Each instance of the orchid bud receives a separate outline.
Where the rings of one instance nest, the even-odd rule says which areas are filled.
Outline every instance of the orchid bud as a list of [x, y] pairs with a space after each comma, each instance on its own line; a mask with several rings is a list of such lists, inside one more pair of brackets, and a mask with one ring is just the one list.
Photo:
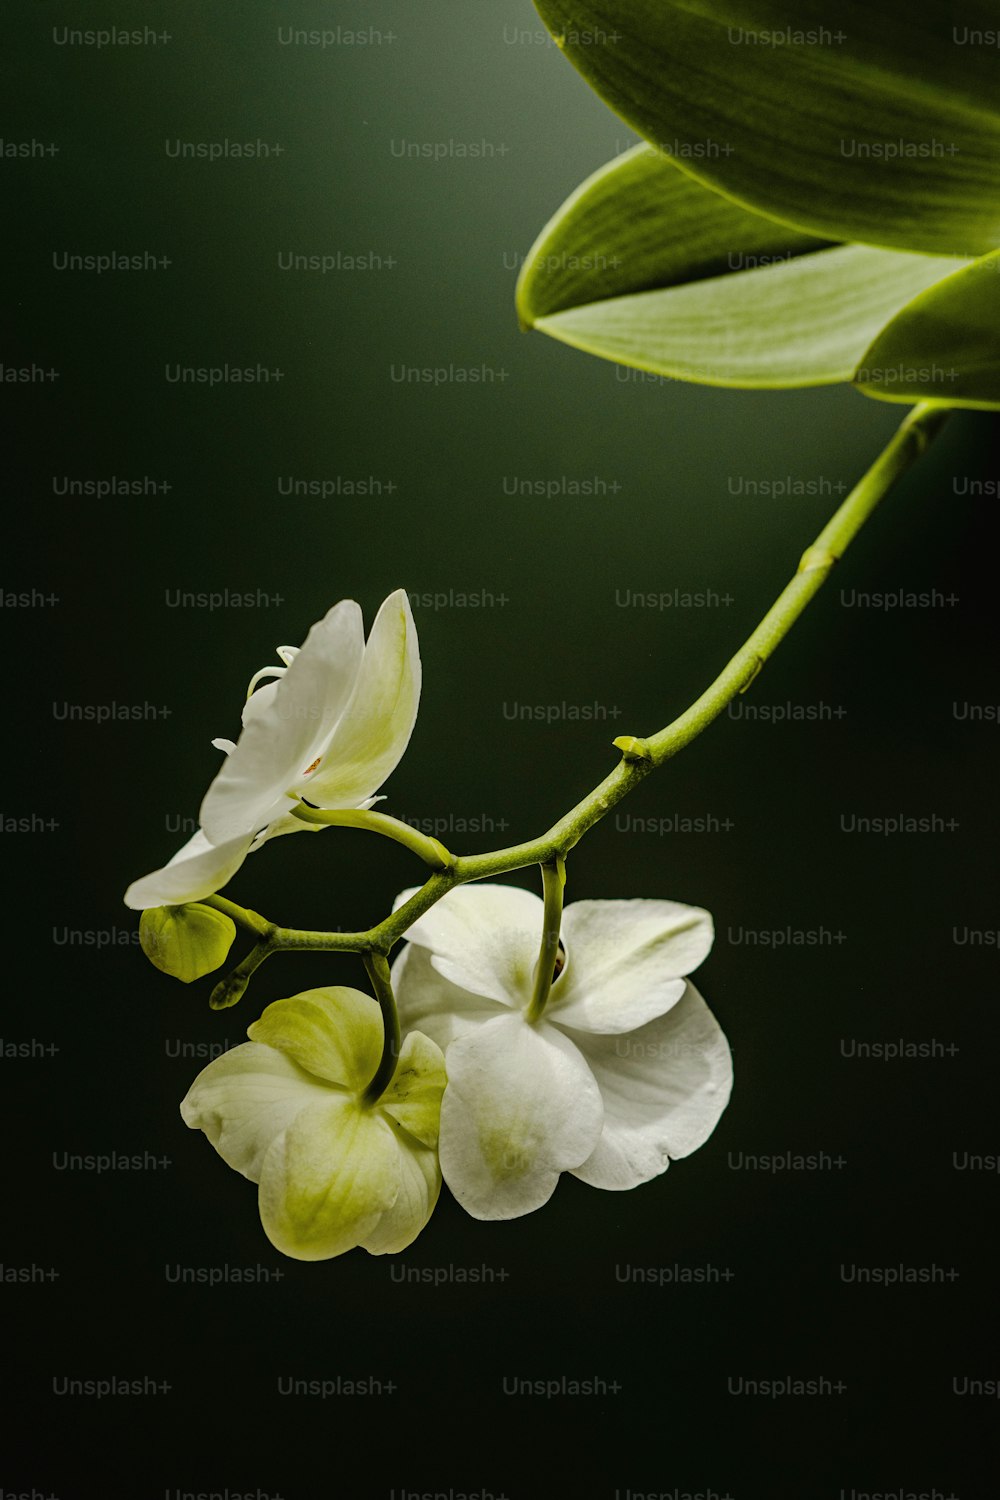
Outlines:
[[141, 949], [158, 969], [187, 984], [217, 969], [225, 962], [236, 935], [235, 923], [228, 916], [207, 906], [196, 904], [150, 908], [142, 912], [139, 931]]

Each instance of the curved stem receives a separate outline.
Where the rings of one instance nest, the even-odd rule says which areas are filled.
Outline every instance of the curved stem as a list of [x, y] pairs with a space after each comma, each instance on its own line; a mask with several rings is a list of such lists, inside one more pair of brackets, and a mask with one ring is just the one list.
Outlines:
[[401, 1034], [398, 1013], [392, 988], [390, 971], [387, 959], [381, 954], [374, 953], [365, 956], [365, 965], [382, 1013], [384, 1028], [383, 1050], [378, 1068], [364, 1092], [364, 1100], [368, 1103], [373, 1103], [379, 1099], [391, 1082], [395, 1072], [400, 1050]]
[[656, 766], [682, 749], [719, 715], [737, 693], [745, 692], [824, 582], [835, 565], [883, 497], [927, 447], [946, 422], [950, 410], [928, 402], [914, 408], [875, 463], [854, 488], [809, 549], [802, 555], [797, 573], [753, 633], [715, 681], [684, 714], [646, 742]]
[[[269, 928], [267, 952], [289, 948], [364, 952], [377, 989], [382, 982], [372, 970], [388, 974], [387, 955], [411, 925], [456, 885], [510, 872], [537, 863], [550, 872], [546, 885], [546, 929], [542, 956], [551, 926], [549, 912], [555, 901], [555, 873], [574, 845], [646, 776], [701, 734], [738, 694], [746, 691], [817, 592], [879, 502], [924, 451], [946, 422], [950, 409], [930, 401], [915, 406], [880, 456], [848, 496], [800, 560], [797, 572], [749, 638], [698, 700], [658, 733], [645, 739], [624, 735], [614, 742], [623, 757], [601, 783], [538, 839], [479, 855], [454, 857], [443, 851], [446, 861], [404, 905], [365, 933], [300, 933], [293, 929]], [[376, 830], [399, 837], [381, 824], [391, 824], [408, 835], [398, 840], [421, 853], [417, 840], [437, 845], [399, 821], [371, 812], [346, 815], [358, 826], [374, 827], [373, 819], [381, 820]], [[543, 979], [547, 965], [540, 960], [532, 1009], [541, 1014], [553, 976]], [[216, 897], [208, 902], [235, 915], [236, 908]], [[340, 813], [307, 821], [340, 821]], [[388, 995], [395, 1015], [390, 985]]]
[[200, 904], [213, 908], [230, 917], [236, 924], [254, 933], [261, 938], [268, 938], [274, 925], [256, 912], [242, 907], [224, 897], [216, 894], [202, 898]]
[[455, 859], [440, 841], [419, 831], [411, 825], [383, 813], [361, 809], [320, 809], [300, 801], [292, 810], [292, 815], [309, 824], [352, 827], [363, 829], [384, 835], [405, 846], [434, 868], [449, 869]]
[[542, 866], [544, 906], [542, 937], [539, 956], [535, 971], [532, 997], [524, 1018], [533, 1025], [541, 1018], [553, 983], [558, 954], [565, 882], [565, 859], [558, 854], [553, 862]]
[[275, 949], [273, 944], [267, 939], [256, 945], [236, 967], [221, 981], [212, 990], [209, 1001], [210, 1007], [216, 1010], [230, 1008], [240, 1000], [254, 972]]

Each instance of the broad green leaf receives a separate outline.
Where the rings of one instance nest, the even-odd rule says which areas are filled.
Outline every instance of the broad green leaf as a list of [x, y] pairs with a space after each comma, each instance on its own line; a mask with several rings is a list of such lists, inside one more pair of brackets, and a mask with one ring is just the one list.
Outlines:
[[518, 285], [518, 309], [522, 322], [594, 354], [662, 375], [714, 384], [761, 387], [809, 385], [850, 379], [861, 355], [880, 328], [916, 293], [949, 273], [964, 262], [860, 246], [834, 247], [742, 208], [681, 172], [670, 158], [641, 145], [595, 173], [561, 207], [529, 252]]
[[1000, 409], [1000, 252], [976, 261], [915, 297], [879, 334], [863, 356], [854, 381], [865, 394], [890, 402], [939, 401], [950, 405], [984, 409]]
[[1000, 243], [1000, 0], [964, 0], [963, 6], [910, 0], [802, 0], [535, 0], [542, 18], [569, 59], [610, 107], [687, 172], [737, 200], [816, 235], [944, 255], [983, 255]]
[[849, 381], [874, 336], [914, 295], [956, 267], [957, 262], [861, 246], [838, 246], [745, 272], [589, 304], [537, 319], [534, 327], [580, 350], [652, 373], [696, 383], [754, 389], [801, 387]]
[[680, 171], [672, 159], [642, 143], [592, 174], [566, 201], [542, 231], [526, 258], [517, 286], [518, 314], [525, 327], [540, 318], [585, 303], [746, 270], [825, 247], [829, 242], [809, 236], [743, 208]]

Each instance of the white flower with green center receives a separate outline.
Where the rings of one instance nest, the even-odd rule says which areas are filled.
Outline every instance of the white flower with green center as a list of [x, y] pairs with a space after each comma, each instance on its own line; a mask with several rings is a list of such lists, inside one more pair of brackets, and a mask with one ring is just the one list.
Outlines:
[[392, 967], [403, 1030], [416, 1027], [437, 1042], [446, 1055], [448, 1082], [442, 1106], [440, 1152], [443, 1177], [459, 1202], [477, 1219], [507, 1219], [533, 1211], [548, 1200], [565, 1170], [594, 1187], [624, 1191], [648, 1181], [707, 1141], [728, 1102], [732, 1081], [731, 1055], [725, 1037], [701, 996], [684, 977], [704, 960], [714, 939], [711, 917], [703, 910], [662, 900], [580, 901], [565, 908], [561, 928], [564, 961], [539, 1020], [528, 1020], [543, 920], [543, 902], [528, 891], [501, 885], [475, 885], [452, 890], [406, 931], [409, 943]]
[[346, 987], [312, 990], [271, 1004], [247, 1031], [251, 1040], [222, 1054], [198, 1075], [180, 1108], [189, 1127], [202, 1130], [223, 1160], [259, 1186], [259, 1214], [268, 1239], [285, 1255], [302, 1260], [331, 1259], [359, 1245], [373, 1254], [397, 1253], [413, 1242], [430, 1218], [442, 1184], [437, 1149], [441, 1095], [446, 1081], [442, 1053], [428, 1037], [412, 1031], [404, 1041], [392, 1081], [378, 1100], [368, 1101], [365, 1090], [381, 1063], [384, 1027], [378, 1004], [369, 996]]
[[388, 596], [379, 610], [366, 646], [361, 609], [352, 599], [339, 602], [311, 629], [302, 648], [278, 647], [283, 666], [263, 668], [250, 681], [239, 741], [213, 740], [228, 756], [202, 802], [199, 830], [164, 867], [133, 883], [125, 894], [126, 905], [138, 909], [195, 902], [222, 889], [250, 852], [277, 835], [321, 829], [290, 815], [293, 802], [300, 798], [326, 810], [370, 808], [380, 787], [402, 758], [416, 719], [421, 683], [420, 659], [415, 627], [405, 590]]

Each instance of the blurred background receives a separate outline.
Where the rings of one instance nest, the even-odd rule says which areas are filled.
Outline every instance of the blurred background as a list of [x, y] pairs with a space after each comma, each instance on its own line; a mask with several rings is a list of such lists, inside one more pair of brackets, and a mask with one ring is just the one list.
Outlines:
[[[470, 3], [57, 5], [12, 3], [4, 19], [7, 312], [0, 391], [9, 426], [2, 588], [7, 702], [2, 843], [8, 885], [3, 1077], [7, 1130], [3, 1266], [5, 1408], [15, 1422], [0, 1465], [3, 1493], [237, 1496], [404, 1495], [758, 1497], [985, 1496], [995, 1408], [974, 1383], [995, 1380], [997, 833], [993, 418], [961, 414], [879, 513], [745, 700], [601, 824], [571, 857], [567, 898], [660, 896], [707, 906], [717, 921], [716, 949], [696, 979], [734, 1046], [736, 1092], [711, 1142], [650, 1186], [612, 1197], [565, 1177], [546, 1210], [505, 1225], [473, 1222], [445, 1195], [426, 1232], [402, 1258], [283, 1262], [260, 1231], [254, 1190], [179, 1121], [177, 1103], [212, 1052], [237, 1043], [266, 1002], [315, 984], [363, 982], [356, 960], [292, 955], [267, 964], [235, 1011], [208, 1011], [209, 979], [185, 989], [147, 965], [121, 892], [187, 838], [252, 673], [344, 596], [360, 600], [368, 620], [394, 587], [413, 594], [426, 682], [416, 731], [383, 805], [470, 853], [537, 835], [612, 769], [615, 736], [655, 732], [699, 694], [761, 617], [828, 515], [889, 438], [902, 412], [841, 389], [751, 395], [650, 380], [518, 330], [512, 303], [517, 270], [539, 229], [581, 178], [635, 141], [558, 54], [527, 0]], [[367, 927], [421, 871], [407, 851], [357, 832], [272, 843], [243, 868], [227, 894], [281, 922], [308, 927]], [[133, 1398], [62, 1394], [66, 1381], [115, 1377], [170, 1387]], [[286, 1397], [280, 1382], [339, 1378], [379, 1384], [371, 1396]], [[596, 1380], [593, 1397], [510, 1397], [505, 1380]], [[745, 1382], [787, 1378], [827, 1382], [817, 1397], [749, 1397]], [[139, 256], [143, 270], [73, 270], [71, 256]], [[254, 382], [187, 383], [179, 369], [252, 369]], [[140, 1169], [99, 1172], [71, 1161], [113, 1152], [140, 1157]], [[864, 819], [923, 819], [923, 832], [864, 833]], [[74, 31], [119, 27], [140, 42], [73, 41]]]

